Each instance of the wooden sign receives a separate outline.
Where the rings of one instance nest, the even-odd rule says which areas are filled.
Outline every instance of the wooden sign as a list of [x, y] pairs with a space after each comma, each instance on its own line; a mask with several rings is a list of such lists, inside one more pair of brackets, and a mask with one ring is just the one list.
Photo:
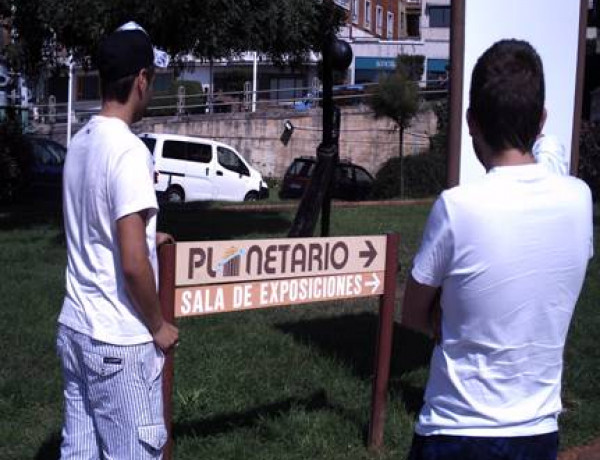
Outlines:
[[276, 306], [344, 299], [379, 295], [383, 294], [384, 272], [366, 272], [360, 273], [277, 279], [276, 280], [218, 285], [214, 284], [194, 287], [185, 287], [176, 289], [175, 296], [175, 317], [182, 317], [239, 311]]
[[302, 278], [318, 276], [382, 272], [385, 266], [385, 258], [386, 236], [360, 236], [350, 237], [251, 240], [177, 243], [175, 284], [177, 287], [198, 285], [233, 283], [246, 281], [291, 278]]

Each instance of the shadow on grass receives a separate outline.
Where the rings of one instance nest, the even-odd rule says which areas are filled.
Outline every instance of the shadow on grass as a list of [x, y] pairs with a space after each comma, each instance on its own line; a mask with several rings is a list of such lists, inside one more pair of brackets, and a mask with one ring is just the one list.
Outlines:
[[206, 419], [181, 422], [174, 422], [173, 427], [173, 437], [175, 441], [180, 437], [194, 437], [199, 436], [203, 437], [219, 435], [242, 428], [250, 428], [255, 426], [262, 420], [281, 416], [297, 408], [312, 412], [320, 411], [325, 409], [339, 413], [345, 417], [350, 417], [345, 410], [330, 403], [324, 390], [320, 390], [305, 398], [290, 398], [267, 405], [258, 407], [242, 413], [238, 412], [220, 415]]
[[60, 457], [60, 448], [62, 437], [60, 431], [56, 431], [49, 436], [44, 442], [39, 449], [34, 458], [34, 460], [58, 460]]
[[210, 203], [202, 202], [193, 202], [181, 204], [170, 204], [162, 206], [158, 218], [158, 229], [173, 235], [177, 241], [193, 241], [226, 240], [255, 233], [262, 234], [281, 234], [286, 232], [291, 224], [291, 218], [284, 213], [278, 211], [229, 209], [225, 207], [213, 207]]
[[0, 205], [0, 230], [22, 230], [37, 226], [44, 225], [62, 226], [62, 207], [60, 200], [56, 201], [45, 200], [30, 201], [9, 205]]
[[[181, 422], [174, 422], [173, 427], [173, 437], [175, 441], [180, 437], [194, 437], [199, 436], [203, 437], [219, 435], [242, 428], [250, 428], [257, 425], [262, 420], [280, 416], [297, 408], [312, 412], [328, 409], [340, 414], [346, 418], [352, 419], [358, 425], [362, 425], [363, 421], [357, 420], [349, 414], [345, 410], [330, 403], [324, 390], [320, 390], [305, 398], [290, 398], [282, 401], [252, 409], [242, 413], [238, 412], [220, 415], [206, 419]], [[44, 442], [36, 454], [33, 460], [58, 460], [60, 455], [61, 434], [57, 431], [51, 434]]]
[[[279, 324], [278, 329], [293, 336], [298, 341], [315, 345], [324, 352], [333, 356], [345, 363], [361, 379], [372, 379], [374, 372], [374, 353], [377, 337], [378, 315], [366, 313], [330, 318], [323, 318], [295, 323]], [[390, 375], [390, 390], [400, 392], [407, 413], [416, 413], [422, 405], [424, 389], [404, 383], [400, 378], [403, 374], [429, 365], [434, 342], [423, 335], [407, 329], [395, 322], [394, 326]]]

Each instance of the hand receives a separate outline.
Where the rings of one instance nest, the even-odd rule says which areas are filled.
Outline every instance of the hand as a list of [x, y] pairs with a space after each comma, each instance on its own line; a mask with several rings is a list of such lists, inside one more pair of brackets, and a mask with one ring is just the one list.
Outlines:
[[156, 232], [156, 246], [157, 248], [164, 244], [168, 244], [176, 242], [173, 236], [167, 233], [160, 232]]
[[171, 324], [164, 320], [161, 326], [153, 335], [153, 339], [157, 346], [165, 353], [178, 344], [178, 330], [175, 326]]

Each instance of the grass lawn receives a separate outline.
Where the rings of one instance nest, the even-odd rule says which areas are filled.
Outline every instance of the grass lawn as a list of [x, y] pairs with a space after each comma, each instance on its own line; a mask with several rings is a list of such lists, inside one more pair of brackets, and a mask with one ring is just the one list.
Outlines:
[[[372, 459], [365, 447], [365, 435], [369, 418], [373, 349], [377, 316], [377, 302], [371, 299], [243, 312], [180, 320], [181, 346], [177, 349], [174, 400], [175, 459]], [[55, 323], [62, 302], [65, 252], [57, 211], [46, 209], [29, 210], [18, 208], [0, 211], [0, 325], [2, 332], [0, 343], [5, 362], [0, 372], [0, 459], [57, 459], [62, 413], [62, 398], [59, 365], [54, 353]], [[595, 334], [600, 328], [600, 317], [596, 309], [600, 300], [599, 263], [592, 261], [570, 333], [564, 381], [565, 414], [561, 418], [562, 448], [583, 443], [600, 435], [600, 395], [595, 384], [600, 371], [600, 354]], [[402, 459], [409, 446], [414, 418], [421, 404], [431, 343], [425, 338], [396, 326], [383, 459]], [[189, 204], [165, 209], [158, 223], [161, 229], [172, 233], [180, 240], [240, 239], [284, 236], [293, 218], [293, 211], [229, 210], [225, 207]], [[377, 234], [393, 231], [401, 233], [401, 279], [417, 247], [429, 205], [417, 205], [402, 207], [383, 206], [332, 209], [332, 235]]]

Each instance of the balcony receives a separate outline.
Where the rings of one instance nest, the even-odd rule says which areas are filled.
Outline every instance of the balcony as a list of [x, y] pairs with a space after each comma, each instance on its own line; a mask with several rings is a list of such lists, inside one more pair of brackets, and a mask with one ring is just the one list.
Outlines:
[[339, 6], [347, 10], [350, 10], [350, 0], [334, 0], [334, 3]]
[[421, 9], [421, 0], [404, 0], [405, 5], [407, 11], [420, 11]]

